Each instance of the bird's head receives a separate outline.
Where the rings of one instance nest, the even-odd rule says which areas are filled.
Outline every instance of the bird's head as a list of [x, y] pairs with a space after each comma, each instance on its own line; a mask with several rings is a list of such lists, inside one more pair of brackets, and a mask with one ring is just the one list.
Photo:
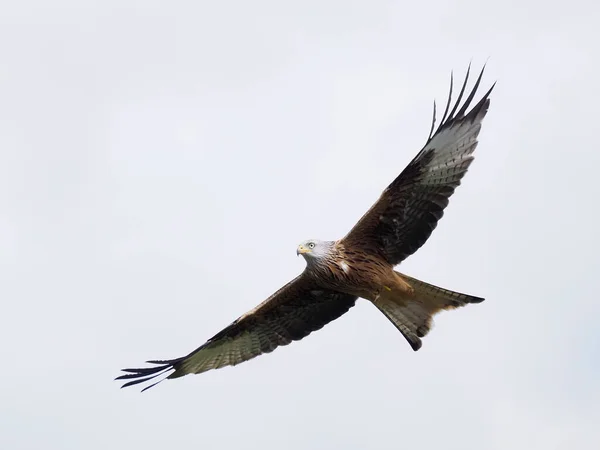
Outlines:
[[297, 255], [301, 255], [309, 262], [314, 259], [319, 259], [324, 257], [328, 255], [334, 242], [325, 241], [321, 241], [312, 239], [302, 242], [297, 248]]

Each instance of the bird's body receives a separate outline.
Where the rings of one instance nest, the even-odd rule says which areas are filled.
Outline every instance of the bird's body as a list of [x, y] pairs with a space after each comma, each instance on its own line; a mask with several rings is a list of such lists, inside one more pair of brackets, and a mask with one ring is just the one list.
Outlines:
[[315, 279], [321, 286], [368, 300], [374, 302], [383, 295], [403, 295], [407, 296], [411, 294], [411, 286], [403, 280], [402, 276], [393, 270], [393, 266], [375, 254], [362, 251], [347, 250], [341, 241], [323, 243], [318, 241], [310, 241], [319, 245], [325, 245], [328, 251], [322, 258], [312, 258], [308, 252], [302, 255], [306, 255], [307, 265], [306, 269], [307, 275]]
[[259, 305], [236, 320], [187, 356], [166, 361], [149, 361], [154, 367], [126, 369], [120, 379], [129, 380], [123, 387], [147, 381], [170, 372], [167, 379], [238, 364], [304, 337], [347, 312], [360, 297], [372, 302], [399, 330], [415, 351], [422, 346], [422, 339], [430, 330], [433, 316], [440, 311], [483, 301], [483, 299], [441, 288], [397, 272], [394, 268], [423, 245], [436, 227], [451, 196], [472, 162], [482, 121], [489, 106], [490, 89], [472, 109], [467, 112], [481, 80], [483, 70], [464, 103], [460, 106], [467, 82], [469, 71], [454, 107], [450, 110], [452, 86], [444, 114], [439, 126], [434, 133], [435, 114], [429, 137], [424, 147], [401, 173], [383, 192], [381, 196], [345, 237], [337, 241], [308, 240], [302, 243], [296, 250], [308, 261], [305, 270]]
[[347, 251], [342, 240], [334, 242], [326, 242], [311, 240], [300, 245], [297, 252], [305, 257], [307, 266], [302, 276], [314, 281], [318, 286], [371, 301], [378, 308], [392, 321], [410, 343], [414, 350], [418, 350], [422, 344], [420, 338], [425, 336], [430, 329], [432, 316], [440, 310], [458, 307], [468, 303], [478, 303], [484, 299], [459, 293], [434, 286], [395, 271], [393, 265], [375, 251], [364, 251], [357, 247]]

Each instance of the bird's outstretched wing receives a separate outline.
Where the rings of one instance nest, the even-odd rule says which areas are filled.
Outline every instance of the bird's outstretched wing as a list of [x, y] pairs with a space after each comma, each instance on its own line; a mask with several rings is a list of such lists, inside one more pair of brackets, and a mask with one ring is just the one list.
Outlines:
[[[171, 360], [159, 361], [147, 361], [156, 367], [122, 370], [127, 373], [116, 380], [130, 380], [123, 387], [145, 382], [164, 374], [171, 373], [165, 378], [175, 378], [190, 374], [196, 374], [230, 365], [236, 365], [265, 353], [271, 352], [276, 348], [301, 339], [339, 317], [350, 309], [355, 304], [357, 297], [320, 288], [311, 277], [303, 273], [280, 289], [258, 306], [242, 316], [187, 356]], [[145, 390], [158, 383], [154, 383], [144, 389]]]
[[451, 196], [465, 174], [473, 159], [472, 155], [478, 143], [477, 138], [481, 128], [481, 123], [487, 112], [490, 103], [489, 96], [494, 86], [487, 92], [471, 110], [467, 111], [474, 98], [483, 74], [482, 70], [473, 88], [464, 103], [460, 106], [469, 76], [468, 71], [460, 93], [451, 111], [450, 106], [452, 102], [452, 78], [448, 100], [443, 117], [434, 134], [435, 118], [435, 103], [433, 120], [430, 135], [424, 147], [403, 171], [384, 191], [378, 200], [341, 241], [345, 247], [376, 253], [393, 265], [398, 264], [417, 250], [425, 243], [441, 218]]

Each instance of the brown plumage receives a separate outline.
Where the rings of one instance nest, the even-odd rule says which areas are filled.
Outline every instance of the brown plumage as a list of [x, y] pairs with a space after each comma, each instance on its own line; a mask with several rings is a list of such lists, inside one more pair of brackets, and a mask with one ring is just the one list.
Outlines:
[[166, 361], [149, 361], [154, 367], [122, 370], [127, 373], [116, 379], [128, 380], [123, 387], [145, 382], [164, 374], [172, 378], [238, 364], [304, 337], [347, 312], [359, 297], [369, 300], [395, 325], [416, 352], [421, 346], [421, 340], [430, 330], [433, 316], [438, 312], [484, 301], [480, 298], [437, 287], [395, 271], [394, 267], [421, 247], [435, 229], [451, 196], [472, 162], [482, 121], [488, 111], [491, 88], [468, 113], [482, 77], [482, 70], [470, 94], [461, 106], [468, 79], [468, 72], [457, 100], [451, 111], [452, 81], [446, 109], [439, 126], [434, 133], [435, 109], [430, 135], [424, 147], [402, 172], [383, 192], [378, 200], [343, 239], [333, 242], [310, 240], [301, 244], [296, 251], [305, 257], [307, 264], [305, 271], [258, 306], [242, 316], [187, 356]]

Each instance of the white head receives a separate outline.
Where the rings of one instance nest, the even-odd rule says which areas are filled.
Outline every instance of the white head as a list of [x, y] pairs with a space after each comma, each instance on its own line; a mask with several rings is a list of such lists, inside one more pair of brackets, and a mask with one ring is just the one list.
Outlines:
[[334, 243], [333, 241], [322, 241], [314, 239], [310, 239], [301, 243], [297, 248], [297, 255], [302, 255], [309, 264], [324, 259], [329, 255]]

